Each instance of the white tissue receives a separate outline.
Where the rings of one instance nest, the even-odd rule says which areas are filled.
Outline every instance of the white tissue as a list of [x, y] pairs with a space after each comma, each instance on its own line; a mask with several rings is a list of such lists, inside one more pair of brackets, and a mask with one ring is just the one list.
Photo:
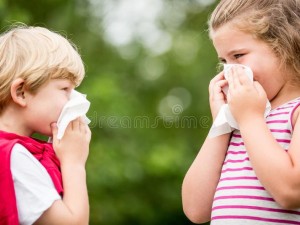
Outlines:
[[[245, 70], [246, 74], [250, 80], [251, 81], [253, 81], [253, 73], [250, 67], [240, 64], [224, 64], [224, 76], [227, 81], [228, 79], [228, 73], [230, 72], [231, 68], [235, 67], [236, 66], [241, 67]], [[227, 96], [228, 88], [230, 87], [226, 86], [222, 89], [223, 91]]]
[[79, 117], [83, 117], [86, 123], [89, 124], [90, 120], [87, 118], [85, 114], [86, 114], [90, 106], [90, 102], [86, 99], [86, 95], [84, 95], [75, 90], [72, 90], [69, 101], [65, 104], [59, 117], [57, 123], [58, 128], [57, 139], [61, 139], [63, 137], [65, 130], [70, 122], [75, 119]]
[[[210, 137], [214, 137], [227, 133], [229, 133], [236, 129], [239, 129], [238, 125], [236, 121], [230, 111], [228, 104], [224, 104], [220, 109], [220, 110], [209, 132], [208, 136]], [[244, 65], [238, 64], [224, 64], [224, 76], [227, 81], [228, 78], [228, 74], [231, 68], [237, 66], [241, 67], [245, 70], [246, 74], [251, 81], [253, 82], [253, 74], [252, 69]], [[266, 105], [265, 116], [266, 117], [270, 111], [271, 109], [271, 105], [269, 101], [268, 101]], [[228, 92], [228, 86], [227, 86], [222, 89], [225, 94], [226, 96]]]

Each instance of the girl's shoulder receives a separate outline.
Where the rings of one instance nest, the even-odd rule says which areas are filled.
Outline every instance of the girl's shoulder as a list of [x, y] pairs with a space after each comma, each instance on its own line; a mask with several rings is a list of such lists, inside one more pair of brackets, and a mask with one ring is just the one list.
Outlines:
[[295, 125], [297, 120], [298, 120], [300, 111], [300, 97], [297, 98], [287, 103], [285, 103], [292, 106], [291, 117], [290, 115], [292, 127], [294, 128]]
[[300, 111], [300, 106], [299, 108], [300, 102], [300, 97], [297, 97], [278, 106], [270, 111], [267, 117], [267, 120], [287, 120], [289, 125], [289, 129], [293, 130], [295, 124], [298, 118]]

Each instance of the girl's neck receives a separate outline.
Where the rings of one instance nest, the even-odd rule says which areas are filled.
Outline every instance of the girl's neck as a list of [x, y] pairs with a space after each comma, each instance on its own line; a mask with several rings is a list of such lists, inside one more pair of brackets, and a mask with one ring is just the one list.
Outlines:
[[281, 105], [287, 102], [297, 98], [300, 97], [300, 87], [299, 87], [295, 85], [288, 85], [286, 84], [274, 98], [270, 101], [271, 103], [272, 109], [276, 108]]

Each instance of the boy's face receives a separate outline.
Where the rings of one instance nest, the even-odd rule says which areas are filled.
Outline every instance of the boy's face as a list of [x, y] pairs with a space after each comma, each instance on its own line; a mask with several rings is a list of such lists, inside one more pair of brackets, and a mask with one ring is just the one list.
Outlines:
[[248, 66], [253, 70], [254, 80], [259, 82], [263, 87], [267, 94], [269, 100], [271, 100], [275, 97], [285, 84], [282, 72], [279, 68], [279, 60], [269, 46], [264, 42], [256, 38], [252, 35], [248, 33], [243, 32], [239, 30], [230, 23], [227, 23], [216, 30], [212, 32], [212, 40], [217, 53], [219, 58], [221, 62], [229, 64], [242, 64]]
[[63, 107], [69, 99], [71, 92], [74, 88], [74, 86], [69, 80], [65, 79], [53, 79], [48, 82], [40, 87], [36, 94], [30, 94], [29, 92], [25, 92], [25, 96], [27, 104], [26, 109], [24, 112], [25, 125], [29, 133], [33, 133], [35, 132], [52, 137], [52, 133], [50, 125], [54, 122], [57, 122], [59, 116], [61, 112]]

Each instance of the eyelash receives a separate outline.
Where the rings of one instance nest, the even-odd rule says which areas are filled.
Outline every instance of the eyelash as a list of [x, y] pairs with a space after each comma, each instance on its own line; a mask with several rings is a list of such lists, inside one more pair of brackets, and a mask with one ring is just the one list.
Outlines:
[[[244, 56], [244, 54], [237, 54], [233, 55], [234, 58], [237, 59]], [[226, 64], [227, 63], [225, 59], [220, 59], [222, 60], [219, 60], [221, 64]]]
[[233, 56], [237, 59], [243, 56], [245, 54], [236, 54]]

